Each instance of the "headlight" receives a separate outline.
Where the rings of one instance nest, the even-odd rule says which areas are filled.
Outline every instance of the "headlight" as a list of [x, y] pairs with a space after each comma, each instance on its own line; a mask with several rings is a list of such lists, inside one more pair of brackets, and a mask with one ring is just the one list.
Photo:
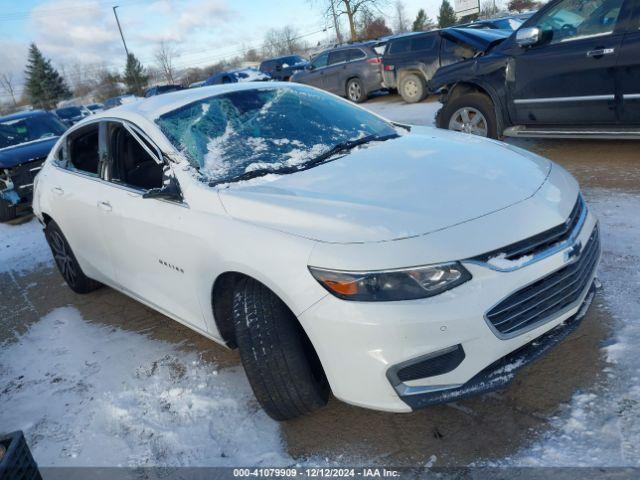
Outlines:
[[371, 302], [409, 300], [430, 297], [451, 289], [471, 279], [471, 274], [458, 262], [452, 262], [443, 264], [394, 270], [362, 272], [331, 270], [314, 267], [309, 267], [310, 272], [323, 287], [337, 297], [346, 300]]

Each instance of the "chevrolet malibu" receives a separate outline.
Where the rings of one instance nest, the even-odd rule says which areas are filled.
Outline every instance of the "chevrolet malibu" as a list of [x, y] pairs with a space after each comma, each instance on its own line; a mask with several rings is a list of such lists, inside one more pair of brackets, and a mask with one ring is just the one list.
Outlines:
[[105, 283], [229, 348], [238, 348], [247, 376], [263, 409], [276, 420], [292, 419], [325, 405], [329, 394], [357, 406], [400, 413], [506, 386], [516, 370], [546, 352], [577, 327], [593, 296], [600, 253], [597, 221], [586, 204], [572, 175], [547, 159], [495, 141], [459, 133], [393, 123], [333, 95], [302, 85], [272, 82], [264, 85], [238, 84], [174, 92], [92, 116], [69, 129], [54, 146], [36, 182], [34, 206], [60, 272], [73, 292], [88, 293]]

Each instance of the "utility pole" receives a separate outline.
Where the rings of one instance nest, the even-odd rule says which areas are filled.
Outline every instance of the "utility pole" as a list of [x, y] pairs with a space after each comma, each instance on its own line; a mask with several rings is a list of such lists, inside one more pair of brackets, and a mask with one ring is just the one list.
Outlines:
[[123, 34], [117, 13], [116, 8], [117, 10], [118, 6], [113, 6], [113, 11], [117, 24], [120, 34], [124, 47], [127, 57], [127, 61], [129, 57], [129, 52]]
[[335, 6], [335, 1], [337, 0], [330, 0], [330, 3], [332, 14], [334, 26], [337, 38], [339, 44], [343, 43], [342, 37], [339, 26], [338, 18]]

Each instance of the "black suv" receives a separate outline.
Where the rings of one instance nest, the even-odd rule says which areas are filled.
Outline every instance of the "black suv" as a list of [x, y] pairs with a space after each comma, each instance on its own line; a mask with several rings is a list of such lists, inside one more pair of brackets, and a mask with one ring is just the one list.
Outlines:
[[394, 37], [388, 41], [382, 59], [383, 85], [390, 89], [397, 89], [404, 100], [409, 103], [421, 102], [428, 94], [427, 83], [441, 66], [472, 58], [479, 51], [484, 51], [492, 45], [500, 42], [510, 34], [508, 31], [465, 28], [450, 28], [441, 30], [408, 34]]
[[437, 116], [437, 123], [440, 127], [497, 138], [503, 136], [572, 138], [640, 138], [640, 0], [552, 0], [506, 40], [484, 55], [440, 69], [431, 81], [430, 87], [440, 92], [443, 106]]
[[307, 60], [298, 55], [288, 55], [269, 59], [262, 61], [259, 67], [259, 70], [271, 76], [272, 80], [284, 81], [288, 81], [290, 78], [296, 71], [305, 69], [309, 63]]
[[34, 178], [41, 168], [43, 162], [60, 135], [67, 129], [53, 114], [43, 111], [31, 111], [18, 113], [0, 118], [0, 223], [13, 219], [19, 210], [30, 208], [32, 196]]
[[380, 65], [380, 58], [377, 50], [382, 44], [377, 41], [349, 44], [326, 50], [315, 56], [305, 70], [294, 73], [290, 80], [297, 82], [315, 86], [344, 97], [354, 102], [359, 103], [364, 101], [368, 98], [369, 94], [382, 88]]

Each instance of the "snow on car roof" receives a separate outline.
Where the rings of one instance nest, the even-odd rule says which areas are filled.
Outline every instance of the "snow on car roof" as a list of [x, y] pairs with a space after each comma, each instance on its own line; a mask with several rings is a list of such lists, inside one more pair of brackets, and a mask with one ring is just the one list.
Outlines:
[[219, 95], [235, 91], [240, 91], [257, 89], [291, 87], [291, 83], [287, 82], [273, 82], [263, 83], [241, 82], [237, 83], [208, 86], [172, 92], [157, 96], [150, 97], [139, 101], [120, 106], [94, 116], [94, 118], [103, 117], [119, 117], [134, 121], [141, 118], [152, 122], [161, 115], [185, 105], [194, 102], [210, 97]]

